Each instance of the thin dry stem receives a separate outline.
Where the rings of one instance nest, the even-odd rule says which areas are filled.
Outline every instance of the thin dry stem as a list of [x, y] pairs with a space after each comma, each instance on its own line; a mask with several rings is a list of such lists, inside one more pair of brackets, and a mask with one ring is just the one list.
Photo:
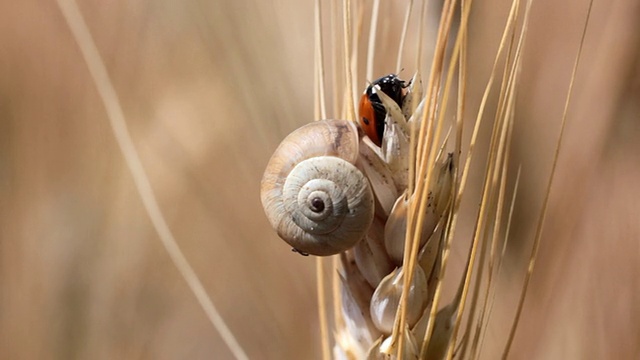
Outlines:
[[[431, 97], [432, 92], [439, 93], [435, 89], [439, 86], [440, 80], [436, 73], [440, 73], [446, 45], [446, 38], [449, 34], [456, 1], [445, 2], [443, 13], [444, 20], [440, 25], [438, 40], [436, 44], [436, 53], [429, 82], [425, 107], [430, 110], [425, 113], [422, 121], [418, 143], [417, 159], [420, 164], [416, 181], [415, 199], [418, 199], [419, 204], [415, 201], [411, 202], [409, 207], [407, 233], [405, 241], [405, 249], [411, 249], [404, 252], [403, 265], [406, 270], [404, 280], [404, 284], [396, 323], [393, 333], [393, 338], [398, 342], [398, 358], [402, 358], [403, 340], [400, 331], [405, 328], [406, 309], [408, 298], [408, 293], [417, 259], [419, 239], [422, 231], [421, 227], [415, 225], [422, 223], [428, 195], [428, 189], [432, 174], [428, 169], [432, 165], [435, 158], [436, 149], [432, 145], [431, 136], [433, 119], [437, 97]], [[437, 140], [442, 124], [438, 122], [436, 133]], [[425, 128], [427, 141], [421, 144]], [[426, 164], [424, 161], [429, 153], [430, 164]], [[426, 181], [417, 181], [424, 178]]]
[[323, 267], [325, 257], [316, 257], [316, 261], [317, 295], [319, 310], [319, 319], [321, 334], [321, 338], [322, 356], [323, 360], [329, 360], [331, 357], [331, 351], [328, 327], [326, 294], [325, 291], [324, 266]]
[[[517, 74], [519, 73], [522, 50], [526, 33], [529, 16], [529, 11], [530, 7], [527, 7], [524, 17], [524, 23], [516, 49], [514, 62], [511, 68], [507, 83], [506, 100], [502, 103], [512, 107], [515, 101], [514, 95], [517, 82]], [[452, 344], [455, 343], [456, 336], [462, 319], [466, 298], [466, 290], [465, 295], [462, 297], [457, 320], [456, 320], [452, 336]], [[506, 133], [506, 125], [502, 130], [502, 138], [499, 143], [498, 156], [501, 156], [500, 152], [504, 151], [504, 145]], [[508, 110], [503, 109], [499, 109], [497, 116], [503, 116], [503, 119], [507, 119]], [[493, 169], [497, 165], [493, 160], [493, 150], [490, 150], [491, 155], [489, 168]], [[478, 220], [477, 228], [484, 226], [485, 218], [484, 214]], [[485, 198], [483, 197], [480, 213], [482, 213], [485, 206]], [[452, 357], [453, 346], [451, 344], [448, 359]], [[479, 232], [474, 237], [474, 253], [475, 251], [475, 244], [478, 240], [476, 237]], [[464, 282], [470, 282], [470, 275], [468, 272], [468, 279]], [[466, 270], [470, 272], [473, 268], [473, 260], [471, 268]], [[469, 317], [473, 318], [473, 311]], [[465, 284], [466, 288], [471, 284]]]
[[[484, 209], [488, 209], [493, 205], [494, 199], [493, 192], [498, 183], [498, 177], [505, 166], [502, 163], [508, 148], [504, 145], [511, 140], [507, 136], [509, 123], [512, 118], [509, 115], [515, 104], [515, 90], [517, 87], [517, 76], [519, 73], [523, 39], [525, 34], [525, 27], [520, 34], [520, 39], [513, 64], [510, 66], [507, 58], [505, 69], [509, 74], [503, 77], [503, 85], [499, 99], [498, 109], [494, 120], [494, 124], [498, 124], [494, 129], [494, 133], [492, 136], [492, 148], [490, 151], [489, 165], [487, 167], [487, 182], [491, 176], [491, 185], [488, 189], [487, 197], [483, 199], [481, 206], [481, 214]], [[486, 227], [482, 233], [483, 242], [480, 261], [480, 265], [476, 275], [476, 285], [471, 303], [468, 318], [469, 319], [465, 333], [469, 333], [472, 326], [479, 294], [486, 246], [486, 239], [490, 227]], [[466, 292], [462, 298], [453, 334], [452, 343], [455, 342], [455, 337], [462, 320], [463, 311], [466, 300]], [[491, 215], [492, 210], [488, 210], [478, 221], [477, 233], [474, 236], [474, 243], [481, 240], [475, 238], [481, 233], [480, 229], [485, 223], [485, 219]], [[494, 153], [494, 142], [496, 139], [498, 129], [500, 129], [500, 139], [497, 144], [498, 148]], [[473, 267], [467, 270], [468, 279], [465, 287], [470, 286], [470, 278]], [[461, 357], [466, 355], [466, 341], [461, 348]], [[499, 221], [499, 216], [495, 215], [495, 221]], [[485, 208], [485, 200], [489, 203]], [[472, 259], [471, 264], [475, 263]], [[519, 0], [517, 6], [519, 9]], [[495, 239], [496, 233], [493, 234]]]
[[[482, 309], [478, 319], [472, 343], [471, 354], [472, 359], [478, 357], [478, 344], [483, 327], [487, 308], [489, 300], [490, 291], [493, 284], [494, 266], [496, 258], [496, 249], [499, 237], [503, 216], [503, 211], [507, 182], [507, 177], [511, 146], [514, 117], [512, 111], [509, 116], [506, 152], [502, 164], [500, 186], [496, 211], [496, 215], [493, 227], [493, 235], [491, 240], [490, 253], [488, 265], [488, 277], [484, 296]], [[472, 324], [470, 321], [466, 332], [469, 332]], [[462, 355], [464, 357], [464, 349]], [[512, 220], [509, 217], [508, 221]]]
[[[405, 15], [404, 19], [403, 24], [399, 46], [397, 59], [396, 66], [396, 73], [400, 72], [402, 68], [402, 55], [403, 55], [406, 38], [409, 26], [410, 17], [412, 12], [414, 0], [410, 0]], [[422, 31], [419, 35], [422, 36]]]
[[351, 66], [351, 13], [351, 0], [345, 0], [343, 3], [343, 32], [344, 54], [345, 77], [346, 87], [348, 95], [346, 99], [346, 104], [347, 108], [346, 115], [347, 120], [355, 121], [356, 117], [352, 94], [353, 84]]
[[[506, 116], [496, 120], [492, 137], [486, 174], [485, 175], [485, 182], [479, 214], [476, 223], [468, 267], [465, 272], [465, 277], [463, 293], [458, 306], [456, 319], [453, 330], [447, 358], [449, 359], [453, 358], [453, 351], [456, 340], [457, 334], [461, 325], [468, 292], [471, 285], [471, 279], [474, 268], [477, 248], [482, 241], [482, 247], [480, 257], [480, 266], [477, 273], [476, 290], [474, 293], [469, 314], [469, 325], [473, 318], [475, 310], [475, 301], [477, 298], [479, 287], [481, 274], [483, 269], [482, 265], [487, 243], [486, 239], [488, 228], [484, 227], [492, 214], [490, 210], [493, 204], [494, 196], [494, 192], [497, 185], [497, 176], [502, 168], [501, 163], [506, 150], [507, 134], [507, 125], [508, 119]], [[510, 86], [509, 91], [504, 95], [508, 98], [512, 98], [513, 88]], [[462, 346], [463, 356], [466, 350], [466, 346]], [[517, 63], [513, 67], [515, 68], [519, 67]]]
[[512, 27], [516, 15], [514, 2], [512, 5], [505, 28], [495, 58], [490, 76], [488, 80], [478, 112], [474, 126], [465, 163], [465, 166], [461, 174], [459, 188], [454, 200], [454, 205], [452, 209], [451, 227], [452, 231], [447, 236], [445, 243], [446, 245], [442, 253], [441, 274], [441, 278], [436, 285], [428, 323], [422, 347], [421, 354], [425, 353], [435, 325], [435, 320], [442, 291], [442, 278], [444, 278], [449, 257], [451, 244], [458, 218], [458, 213], [463, 194], [465, 189], [471, 162], [480, 127], [483, 117], [484, 109], [494, 81], [499, 61], [503, 52], [508, 34], [507, 29]]
[[545, 220], [552, 185], [555, 177], [555, 173], [561, 147], [567, 119], [568, 111], [573, 92], [573, 88], [585, 40], [593, 3], [591, 0], [588, 7], [580, 42], [577, 53], [572, 72], [562, 117], [560, 132], [558, 138], [548, 182], [539, 219], [531, 255], [527, 272], [522, 288], [520, 300], [503, 354], [503, 358], [506, 359], [510, 350], [521, 315], [530, 280], [535, 264], [538, 252]]
[[[458, 97], [456, 119], [456, 138], [454, 156], [454, 164], [460, 164], [460, 160], [462, 141], [463, 128], [464, 122], [463, 122], [465, 110], [466, 98], [467, 74], [467, 60], [468, 30], [465, 25], [464, 29], [460, 28], [459, 30], [462, 35], [462, 42], [460, 52], [458, 86]], [[461, 23], [465, 22], [465, 14], [461, 12]], [[461, 0], [461, 7], [466, 8], [466, 0]], [[457, 170], [454, 178], [457, 180]]]
[[105, 108], [115, 138], [133, 178], [135, 185], [144, 207], [167, 253], [201, 306], [208, 318], [236, 359], [249, 359], [220, 315], [207, 293], [198, 277], [182, 252], [165, 220], [128, 130], [123, 110], [106, 68], [88, 28], [78, 7], [74, 0], [56, 0], [57, 4], [62, 13], [81, 52]]
[[332, 290], [334, 321], [336, 328], [344, 327], [345, 325], [344, 319], [342, 317], [342, 313], [337, 309], [341, 308], [342, 299], [340, 290], [341, 288], [341, 282], [340, 275], [338, 270], [340, 267], [340, 255], [334, 255], [331, 262], [332, 264]]
[[315, 88], [317, 92], [315, 106], [318, 110], [318, 114], [316, 116], [316, 120], [321, 119], [327, 119], [326, 100], [325, 78], [324, 55], [324, 51], [322, 31], [322, 16], [321, 14], [322, 10], [320, 0], [315, 0], [315, 25], [314, 30], [315, 36], [315, 58], [314, 62], [316, 67], [315, 77], [317, 80]]
[[380, 0], [375, 0], [373, 1], [370, 27], [369, 34], [368, 51], [367, 55], [366, 74], [366, 81], [373, 81], [373, 66], [375, 57], [377, 26], [378, 21], [380, 4]]
[[[519, 165], [514, 186], [509, 212], [505, 233], [503, 245], [501, 250], [501, 254], [498, 258], [498, 262], [496, 266], [496, 279], [500, 276], [502, 268], [502, 261], [505, 255], [510, 233], [512, 223], [513, 215], [515, 208], [515, 204], [517, 197], [521, 176], [521, 172], [522, 168]], [[487, 318], [490, 318], [493, 310], [493, 306], [495, 302], [496, 290], [494, 288], [488, 309], [488, 313]], [[477, 358], [480, 356], [483, 346], [486, 333], [486, 328], [481, 337], [478, 352]]]
[[350, 103], [354, 105], [354, 121], [357, 121], [357, 114], [355, 114], [355, 109], [357, 100], [355, 96], [359, 92], [360, 85], [358, 68], [359, 60], [359, 55], [358, 46], [361, 42], [364, 26], [363, 27], [365, 15], [364, 8], [360, 2], [356, 1], [353, 6], [357, 12], [357, 16], [355, 24], [351, 21], [353, 33], [352, 37], [350, 69], [352, 78], [352, 88], [348, 91]]
[[[341, 41], [339, 28], [336, 23], [340, 13], [339, 8], [338, 0], [331, 0], [331, 12], [332, 16], [330, 18], [331, 24], [330, 28], [331, 32], [333, 55], [331, 58], [332, 63], [333, 85], [334, 89], [338, 88], [337, 84], [339, 84], [341, 71], [339, 70], [341, 61], [340, 54], [340, 48], [338, 45]], [[344, 92], [340, 91], [333, 91], [333, 116], [341, 117], [342, 108], [340, 100], [344, 98]]]
[[[324, 91], [324, 72], [322, 43], [321, 28], [320, 1], [316, 0], [315, 5], [315, 56], [314, 63], [316, 71], [314, 73], [315, 83], [314, 90], [316, 94], [314, 105], [315, 112], [314, 116], [316, 121], [326, 118], [326, 107]], [[316, 257], [315, 261], [316, 265], [316, 280], [318, 308], [318, 315], [320, 327], [322, 355], [323, 360], [329, 360], [331, 357], [331, 352], [327, 311], [327, 299], [325, 289], [324, 265], [325, 261], [325, 257]]]

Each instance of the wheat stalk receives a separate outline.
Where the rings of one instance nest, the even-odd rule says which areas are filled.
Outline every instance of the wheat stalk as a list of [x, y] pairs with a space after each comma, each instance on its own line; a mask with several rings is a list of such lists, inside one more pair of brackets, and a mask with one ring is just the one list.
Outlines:
[[[413, 131], [411, 141], [417, 141], [417, 153], [410, 155], [410, 172], [409, 190], [418, 196], [410, 204], [405, 249], [403, 265], [405, 269], [401, 295], [392, 333], [371, 332], [368, 339], [379, 337], [374, 343], [358, 342], [363, 336], [355, 333], [350, 341], [344, 339], [353, 328], [345, 327], [346, 320], [339, 317], [335, 322], [338, 337], [335, 341], [334, 354], [337, 358], [361, 358], [365, 352], [369, 358], [386, 357], [407, 359], [415, 357], [426, 359], [446, 357], [479, 358], [493, 303], [489, 298], [500, 270], [505, 252], [521, 171], [518, 167], [517, 178], [513, 185], [508, 165], [516, 110], [515, 106], [527, 27], [532, 1], [528, 1], [522, 14], [519, 0], [514, 0], [506, 20], [503, 34], [476, 118], [469, 150], [462, 167], [460, 162], [465, 104], [467, 39], [467, 23], [473, 2], [465, 1], [458, 5], [453, 1], [445, 1], [428, 83], [422, 122], [419, 131]], [[449, 115], [446, 110], [455, 74], [457, 68], [458, 92], [454, 125], [456, 129], [455, 154], [455, 167], [463, 172], [455, 171], [456, 191], [452, 206], [443, 216], [443, 242], [438, 251], [436, 263], [441, 267], [429, 287], [435, 286], [424, 312], [426, 326], [423, 339], [414, 339], [417, 329], [407, 325], [407, 309], [416, 305], [409, 302], [409, 293], [420, 247], [422, 217], [429, 199], [426, 192], [436, 171], [436, 155], [442, 143], [441, 131]], [[455, 231], [460, 203], [464, 194], [476, 141], [494, 80], [502, 71], [502, 77], [485, 174], [482, 196], [463, 280], [460, 284], [456, 295], [449, 304], [440, 309], [439, 304], [444, 276]], [[358, 55], [349, 52], [352, 32], [361, 33], [360, 26], [353, 30], [350, 21], [350, 3], [343, 2], [344, 68], [345, 87], [334, 83], [334, 92], [352, 91], [352, 60]], [[363, 286], [348, 252], [340, 256], [340, 264], [334, 262], [334, 271], [341, 273], [344, 282], [341, 293], [333, 296], [353, 297], [353, 289]], [[547, 203], [545, 199], [529, 267], [512, 328], [503, 355], [507, 357], [524, 301], [528, 282], [532, 272]], [[366, 70], [367, 78], [371, 78], [380, 3], [373, 4]], [[444, 75], [443, 68], [453, 16], [457, 6], [462, 10], [457, 36], [449, 56], [444, 86], [439, 83]], [[414, 3], [409, 2], [401, 35], [397, 66], [401, 67], [402, 51]], [[340, 309], [340, 302], [333, 300], [335, 311], [345, 317], [367, 315], [366, 309]], [[506, 219], [503, 212], [507, 188], [512, 186], [514, 191]], [[347, 98], [343, 106], [347, 111], [337, 115], [352, 119], [352, 101]], [[548, 198], [563, 131], [561, 131], [546, 196]], [[465, 312], [466, 298], [473, 283], [474, 289], [469, 311]], [[323, 339], [324, 358], [327, 358], [329, 339]], [[467, 325], [460, 341], [457, 334], [465, 321]], [[567, 96], [562, 130], [571, 97]], [[578, 64], [576, 60], [571, 81], [573, 85]], [[518, 31], [518, 16], [524, 20]], [[502, 242], [502, 250], [499, 254], [495, 248]], [[340, 70], [334, 66], [334, 80]], [[323, 63], [323, 58], [316, 57], [316, 63]], [[477, 307], [481, 308], [480, 315], [476, 316]], [[416, 28], [423, 29], [422, 21]], [[418, 49], [418, 60], [423, 52]], [[317, 5], [316, 12], [323, 11]], [[321, 318], [326, 317], [322, 309]], [[388, 335], [387, 342], [381, 342]]]

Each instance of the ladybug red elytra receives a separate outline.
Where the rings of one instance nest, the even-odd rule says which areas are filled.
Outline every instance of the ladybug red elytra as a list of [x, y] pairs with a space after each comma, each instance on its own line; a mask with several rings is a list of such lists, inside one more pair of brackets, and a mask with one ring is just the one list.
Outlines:
[[373, 81], [365, 90], [360, 100], [359, 107], [359, 122], [361, 127], [374, 144], [381, 147], [385, 124], [386, 110], [376, 91], [382, 91], [397, 103], [401, 108], [407, 92], [406, 89], [409, 85], [394, 74], [390, 74]]

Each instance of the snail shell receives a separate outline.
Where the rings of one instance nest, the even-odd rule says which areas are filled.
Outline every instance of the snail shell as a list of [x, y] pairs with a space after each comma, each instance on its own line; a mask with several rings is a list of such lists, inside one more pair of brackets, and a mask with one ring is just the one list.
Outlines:
[[269, 221], [280, 237], [298, 251], [319, 256], [333, 255], [351, 248], [365, 236], [372, 222], [375, 208], [373, 194], [367, 179], [354, 164], [358, 159], [359, 134], [356, 125], [352, 122], [344, 120], [324, 120], [308, 124], [296, 130], [284, 139], [273, 155], [266, 168], [261, 185], [261, 198], [264, 209]]

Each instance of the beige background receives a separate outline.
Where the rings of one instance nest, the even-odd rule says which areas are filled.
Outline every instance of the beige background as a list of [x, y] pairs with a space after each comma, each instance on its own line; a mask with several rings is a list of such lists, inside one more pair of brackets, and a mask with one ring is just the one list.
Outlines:
[[[290, 130], [313, 119], [313, 8], [310, 1], [98, 1], [80, 1], [81, 8], [116, 87], [135, 143], [170, 227], [217, 306], [251, 359], [297, 359], [320, 358], [316, 309], [313, 259], [293, 255], [268, 226], [258, 199], [259, 179], [272, 150]], [[167, 256], [151, 226], [111, 132], [105, 112], [75, 42], [54, 1], [0, 1], [0, 359], [112, 359], [117, 358], [172, 359], [225, 359], [232, 358]], [[640, 113], [639, 4], [634, 0], [596, 1], [580, 70], [538, 265], [512, 358], [539, 359], [640, 358]], [[587, 1], [535, 1], [522, 75], [513, 163], [524, 165], [522, 191], [515, 217], [514, 237], [500, 289], [495, 319], [487, 336], [488, 351], [502, 346], [522, 277], [557, 133], [569, 77], [587, 7]], [[500, 1], [478, 2], [471, 23], [469, 114], [474, 112], [490, 67], [508, 4]], [[393, 44], [405, 3], [382, 3], [383, 41]], [[375, 74], [392, 72], [395, 54], [381, 45]], [[460, 264], [473, 217], [461, 225], [454, 261]]]

